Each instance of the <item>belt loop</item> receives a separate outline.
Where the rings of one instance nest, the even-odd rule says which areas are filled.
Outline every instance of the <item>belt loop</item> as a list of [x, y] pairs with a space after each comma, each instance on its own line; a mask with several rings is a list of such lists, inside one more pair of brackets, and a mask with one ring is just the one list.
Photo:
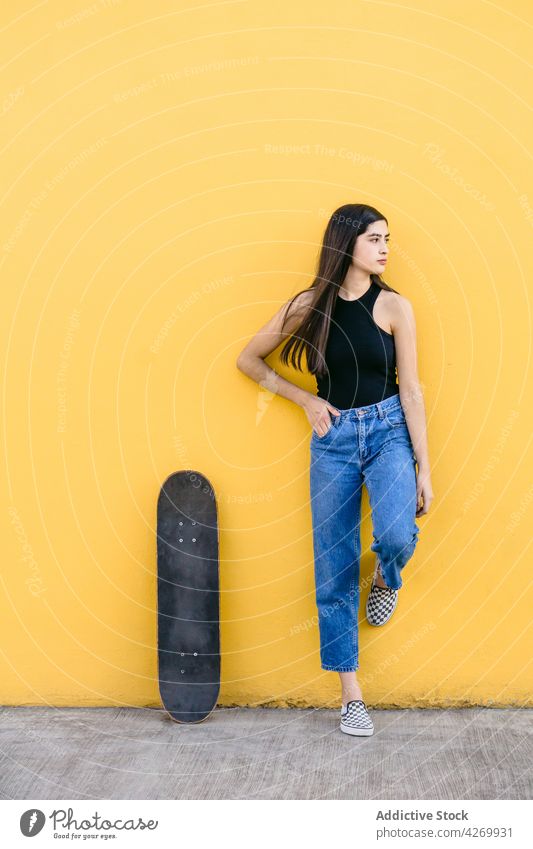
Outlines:
[[381, 421], [384, 417], [384, 413], [382, 407], [382, 403], [380, 402], [379, 401], [377, 405], [378, 409], [378, 416]]

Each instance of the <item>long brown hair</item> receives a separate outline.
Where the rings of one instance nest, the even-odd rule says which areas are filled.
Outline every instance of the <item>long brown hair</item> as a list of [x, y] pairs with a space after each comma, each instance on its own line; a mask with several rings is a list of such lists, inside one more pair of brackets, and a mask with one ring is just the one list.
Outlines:
[[[313, 374], [324, 374], [326, 370], [324, 356], [329, 333], [331, 318], [340, 287], [344, 281], [352, 260], [355, 242], [358, 236], [366, 232], [369, 225], [379, 220], [384, 220], [388, 223], [386, 217], [373, 207], [363, 204], [347, 204], [338, 208], [331, 216], [325, 231], [319, 257], [316, 275], [310, 288], [316, 290], [302, 321], [286, 342], [280, 353], [281, 363], [289, 364], [302, 371], [301, 362], [302, 356], [305, 350], [308, 370]], [[370, 274], [371, 281], [387, 291], [396, 291], [382, 280], [379, 274]], [[283, 323], [284, 327], [292, 302], [307, 290], [299, 291], [289, 300]]]

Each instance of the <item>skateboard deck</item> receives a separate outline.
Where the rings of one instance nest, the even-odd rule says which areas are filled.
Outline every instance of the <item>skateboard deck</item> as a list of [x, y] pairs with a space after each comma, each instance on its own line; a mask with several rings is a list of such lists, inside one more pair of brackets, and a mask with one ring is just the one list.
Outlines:
[[216, 498], [212, 485], [204, 475], [195, 470], [183, 470], [170, 475], [162, 485], [157, 505], [158, 634], [158, 672], [160, 696], [165, 709], [173, 720], [184, 724], [204, 721], [215, 708], [220, 687], [219, 575], [218, 526]]

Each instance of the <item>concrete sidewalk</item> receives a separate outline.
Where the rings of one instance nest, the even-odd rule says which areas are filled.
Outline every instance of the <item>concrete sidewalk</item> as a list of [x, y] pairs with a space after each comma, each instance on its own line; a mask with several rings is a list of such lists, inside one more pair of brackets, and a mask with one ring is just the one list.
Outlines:
[[531, 709], [502, 709], [478, 708], [439, 710], [371, 710], [376, 732], [370, 738], [353, 738], [338, 731], [339, 711], [326, 709], [217, 708], [203, 724], [187, 726], [172, 722], [162, 710], [145, 708], [82, 708], [0, 707], [1, 770], [0, 793], [3, 799], [479, 799], [531, 799], [532, 793]]

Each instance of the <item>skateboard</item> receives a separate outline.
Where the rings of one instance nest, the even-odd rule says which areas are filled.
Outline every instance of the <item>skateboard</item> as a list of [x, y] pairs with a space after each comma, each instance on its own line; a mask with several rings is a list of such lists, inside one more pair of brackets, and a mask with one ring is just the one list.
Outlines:
[[183, 470], [170, 475], [163, 484], [157, 501], [158, 667], [159, 690], [163, 706], [172, 719], [181, 723], [196, 723], [204, 721], [215, 708], [220, 688], [219, 574], [218, 525], [216, 495], [209, 480], [197, 470]]

